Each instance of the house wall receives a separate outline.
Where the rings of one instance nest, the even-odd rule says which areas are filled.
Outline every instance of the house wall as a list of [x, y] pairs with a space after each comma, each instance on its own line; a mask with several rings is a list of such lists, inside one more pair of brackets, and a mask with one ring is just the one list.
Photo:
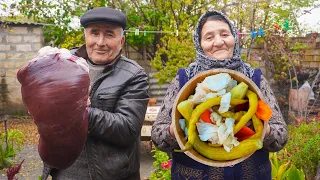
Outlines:
[[10, 24], [0, 23], [0, 114], [3, 112], [11, 114], [11, 113], [18, 114], [22, 113], [25, 111], [21, 96], [20, 88], [20, 84], [17, 79], [16, 76], [17, 71], [27, 63], [37, 52], [43, 45], [43, 35], [42, 26], [38, 25], [11, 24]]

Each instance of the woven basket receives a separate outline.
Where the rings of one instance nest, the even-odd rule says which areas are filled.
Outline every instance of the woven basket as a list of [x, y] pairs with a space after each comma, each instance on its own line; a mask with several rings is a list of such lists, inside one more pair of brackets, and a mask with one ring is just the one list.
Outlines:
[[[172, 113], [172, 120], [174, 129], [174, 133], [177, 141], [181, 149], [185, 149], [185, 145], [187, 141], [185, 139], [185, 135], [180, 127], [179, 123], [179, 119], [183, 118], [177, 109], [177, 105], [181, 102], [187, 99], [191, 95], [195, 93], [195, 89], [198, 83], [202, 82], [207, 76], [209, 76], [221, 73], [227, 73], [235, 80], [239, 83], [244, 81], [248, 85], [250, 90], [256, 93], [259, 99], [265, 102], [265, 100], [261, 92], [254, 82], [249, 78], [243, 74], [239, 72], [227, 69], [213, 69], [215, 70], [210, 70], [200, 73], [195, 76], [183, 86], [183, 87], [179, 92], [174, 102]], [[188, 156], [194, 160], [201, 163], [209, 166], [220, 167], [232, 166], [243, 161], [252, 155], [253, 153], [247, 156], [237, 159], [229, 161], [215, 161], [207, 158], [198, 153], [193, 149], [185, 152], [184, 153]], [[266, 125], [267, 121], [263, 121], [264, 127], [262, 135], [261, 140], [263, 140], [265, 135], [266, 129]]]

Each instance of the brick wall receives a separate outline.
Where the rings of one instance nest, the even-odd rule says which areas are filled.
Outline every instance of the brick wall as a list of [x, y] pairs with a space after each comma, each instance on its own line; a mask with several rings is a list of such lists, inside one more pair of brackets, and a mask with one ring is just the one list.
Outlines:
[[21, 113], [25, 111], [21, 98], [20, 85], [16, 77], [16, 72], [32, 58], [43, 45], [43, 37], [42, 26], [29, 24], [0, 23], [0, 113], [4, 112], [17, 114]]

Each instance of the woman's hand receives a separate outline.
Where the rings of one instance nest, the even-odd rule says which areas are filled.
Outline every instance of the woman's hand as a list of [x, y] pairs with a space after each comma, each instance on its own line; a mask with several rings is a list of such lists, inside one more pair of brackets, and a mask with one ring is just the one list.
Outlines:
[[175, 140], [175, 136], [173, 128], [173, 124], [170, 124], [169, 133], [170, 131], [171, 138], [172, 136]]

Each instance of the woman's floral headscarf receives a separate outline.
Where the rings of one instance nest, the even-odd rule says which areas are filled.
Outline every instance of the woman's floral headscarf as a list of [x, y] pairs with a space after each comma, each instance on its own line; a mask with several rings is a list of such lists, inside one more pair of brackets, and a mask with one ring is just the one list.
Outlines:
[[[217, 11], [213, 10], [209, 10], [200, 17], [194, 32], [193, 37], [194, 44], [196, 51], [196, 57], [195, 62], [191, 63], [186, 70], [187, 75], [189, 80], [199, 72], [217, 68], [223, 68], [235, 70], [244, 74], [248, 77], [250, 78], [253, 76], [254, 70], [250, 65], [241, 60], [240, 54], [238, 34], [237, 35], [237, 30], [229, 19], [221, 13]], [[233, 53], [233, 57], [229, 59], [219, 60], [214, 59], [209, 57], [206, 55], [201, 47], [200, 40], [201, 42], [201, 28], [202, 30], [201, 23], [205, 17], [206, 18], [213, 15], [220, 15], [225, 18], [225, 19], [228, 23], [230, 28], [231, 28], [231, 32], [235, 38], [235, 45]]]

